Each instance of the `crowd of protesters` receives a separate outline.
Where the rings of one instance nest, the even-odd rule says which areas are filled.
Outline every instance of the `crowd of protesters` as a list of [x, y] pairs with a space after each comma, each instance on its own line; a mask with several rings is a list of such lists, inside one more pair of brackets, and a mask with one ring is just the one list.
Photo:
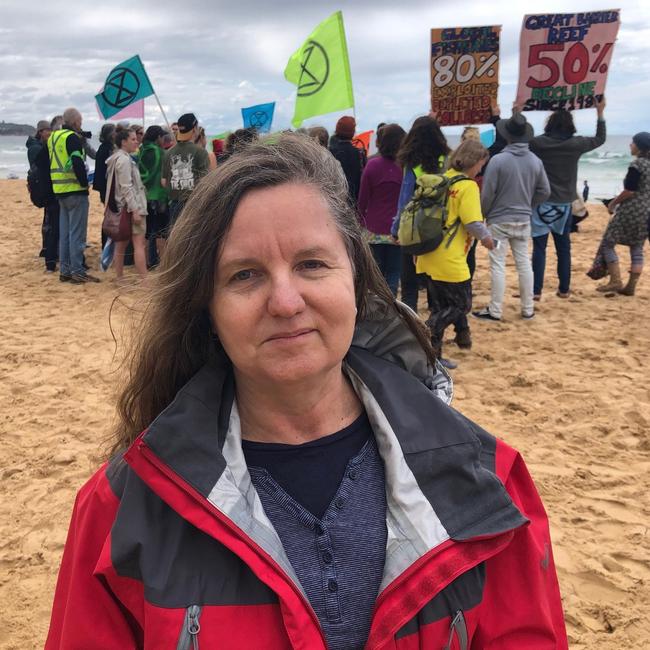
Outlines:
[[[505, 267], [508, 248], [512, 250], [518, 277], [522, 319], [534, 318], [534, 302], [542, 299], [548, 236], [553, 236], [557, 257], [557, 296], [566, 300], [571, 294], [571, 234], [587, 210], [578, 195], [577, 170], [581, 155], [604, 144], [606, 136], [604, 99], [596, 101], [597, 123], [594, 137], [578, 136], [570, 111], [557, 110], [548, 117], [543, 134], [537, 136], [516, 106], [510, 119], [502, 119], [496, 102], [491, 109], [496, 138], [488, 149], [482, 146], [477, 128], [465, 127], [459, 147], [453, 153], [434, 113], [417, 118], [407, 133], [399, 124], [379, 124], [376, 133], [376, 153], [371, 156], [355, 137], [357, 123], [352, 115], [339, 118], [332, 136], [320, 125], [297, 131], [325, 146], [340, 164], [347, 182], [349, 202], [355, 207], [372, 254], [391, 292], [417, 313], [420, 290], [425, 292], [433, 345], [442, 363], [451, 369], [457, 364], [442, 356], [443, 335], [448, 325], [455, 325], [455, 344], [468, 350], [472, 345], [468, 316], [472, 307], [471, 281], [476, 268], [475, 251], [478, 241], [488, 249], [491, 297], [488, 305], [472, 313], [479, 320], [501, 321], [505, 294]], [[36, 136], [27, 141], [30, 168], [39, 170], [49, 188], [44, 206], [42, 255], [48, 272], [55, 272], [58, 263], [60, 281], [75, 284], [100, 281], [85, 264], [89, 185], [85, 157], [95, 158], [93, 189], [116, 210], [127, 209], [131, 220], [131, 239], [113, 243], [103, 267], [112, 261], [116, 281], [122, 283], [124, 263], [133, 263], [140, 278], [146, 278], [147, 269], [157, 265], [165, 249], [166, 239], [200, 179], [259, 137], [252, 128], [235, 130], [224, 140], [214, 139], [209, 147], [205, 130], [192, 112], [182, 115], [170, 127], [117, 124], [102, 125], [97, 152], [89, 144], [90, 134], [83, 131], [81, 114], [72, 107], [49, 122], [38, 122]], [[595, 279], [609, 275], [608, 283], [597, 288], [606, 294], [633, 295], [643, 267], [643, 244], [647, 236], [650, 201], [650, 134], [643, 132], [634, 136], [630, 151], [635, 158], [625, 179], [623, 192], [608, 204], [612, 217], [588, 275]], [[400, 216], [430, 175], [445, 176], [448, 181], [446, 238], [436, 250], [417, 256], [407, 253], [398, 240]], [[628, 283], [624, 286], [615, 247], [618, 243], [630, 247], [631, 269]], [[579, 193], [586, 199], [589, 189], [586, 180]], [[112, 244], [102, 232], [102, 249]]]

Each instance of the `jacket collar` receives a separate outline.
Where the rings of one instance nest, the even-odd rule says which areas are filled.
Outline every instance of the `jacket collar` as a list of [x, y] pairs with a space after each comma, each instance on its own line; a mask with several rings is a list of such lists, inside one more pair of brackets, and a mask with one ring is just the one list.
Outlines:
[[[343, 366], [366, 409], [384, 465], [386, 478], [388, 544], [382, 589], [421, 558], [451, 541], [499, 535], [526, 523], [490, 466], [490, 447], [496, 445], [493, 438], [441, 401], [431, 389], [434, 373], [413, 344], [412, 337], [390, 312], [370, 311], [369, 320], [359, 327]], [[232, 370], [228, 362], [204, 366], [179, 392], [170, 406], [152, 423], [142, 440], [162, 462], [270, 555], [297, 584], [299, 584], [272, 524], [268, 520], [250, 478], [241, 449], [241, 435]]]

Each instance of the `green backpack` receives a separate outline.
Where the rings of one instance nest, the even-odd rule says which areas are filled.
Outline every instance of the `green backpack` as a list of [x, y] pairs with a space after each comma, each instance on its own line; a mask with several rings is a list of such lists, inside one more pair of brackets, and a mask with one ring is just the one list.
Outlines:
[[406, 252], [413, 255], [420, 255], [431, 252], [438, 248], [446, 235], [450, 234], [445, 246], [448, 248], [459, 230], [462, 221], [458, 217], [452, 225], [446, 225], [448, 215], [447, 206], [450, 188], [457, 182], [463, 180], [469, 180], [467, 176], [461, 174], [450, 178], [441, 174], [423, 174], [417, 178], [415, 190], [412, 198], [401, 212], [398, 233], [399, 243]]

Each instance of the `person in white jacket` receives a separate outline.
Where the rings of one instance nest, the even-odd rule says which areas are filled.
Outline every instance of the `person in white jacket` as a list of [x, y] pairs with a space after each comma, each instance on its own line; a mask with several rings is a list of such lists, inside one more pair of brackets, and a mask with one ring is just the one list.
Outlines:
[[[147, 205], [146, 192], [139, 173], [138, 167], [131, 155], [136, 151], [139, 145], [135, 131], [125, 130], [117, 133], [115, 137], [115, 143], [117, 150], [107, 161], [107, 175], [108, 181], [107, 196], [110, 196], [111, 186], [115, 182], [115, 199], [119, 211], [125, 206], [132, 216], [132, 235], [130, 240], [133, 244], [134, 261], [137, 272], [141, 279], [145, 279], [147, 274], [145, 243]], [[113, 264], [118, 282], [123, 278], [124, 257], [129, 240], [115, 243], [115, 248]]]

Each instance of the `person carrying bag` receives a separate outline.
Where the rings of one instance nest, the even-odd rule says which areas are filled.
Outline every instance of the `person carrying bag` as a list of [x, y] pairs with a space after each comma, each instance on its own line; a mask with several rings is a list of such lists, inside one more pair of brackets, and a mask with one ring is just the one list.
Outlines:
[[146, 221], [147, 207], [146, 193], [136, 164], [130, 156], [138, 147], [137, 135], [131, 131], [121, 131], [115, 135], [116, 152], [107, 160], [107, 199], [102, 230], [115, 244], [113, 264], [116, 274], [116, 280], [120, 282], [123, 276], [124, 256], [129, 241], [133, 241], [133, 255], [136, 269], [142, 280], [147, 274], [145, 248]]

